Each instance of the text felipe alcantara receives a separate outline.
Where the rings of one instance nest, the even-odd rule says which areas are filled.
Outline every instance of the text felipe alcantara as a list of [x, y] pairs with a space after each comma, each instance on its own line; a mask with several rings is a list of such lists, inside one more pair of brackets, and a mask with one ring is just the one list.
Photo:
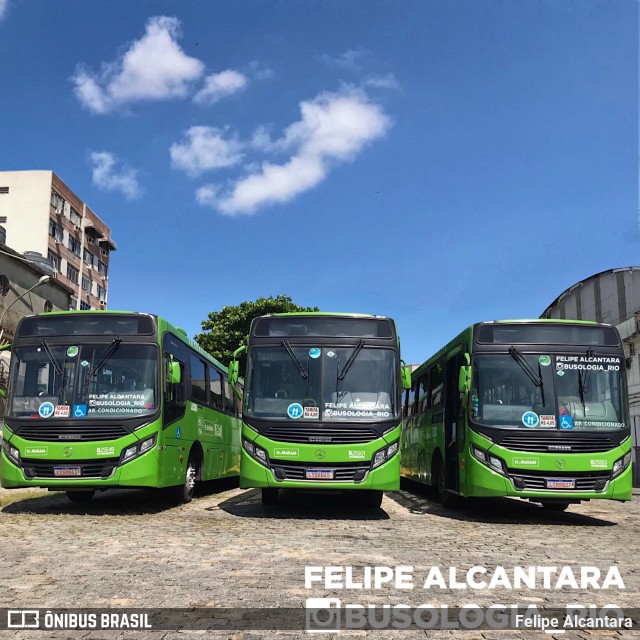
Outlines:
[[[395, 603], [391, 605], [352, 603], [356, 598], [349, 598], [349, 604], [337, 598], [325, 597], [306, 599], [306, 631], [326, 631], [338, 629], [465, 629], [483, 628], [506, 629], [529, 629], [563, 633], [565, 629], [627, 629], [633, 627], [633, 620], [617, 605], [572, 604], [541, 610], [535, 604], [497, 604], [482, 607], [476, 604], [450, 605], [440, 603], [415, 606]], [[305, 571], [305, 589], [364, 590], [394, 589], [407, 591], [422, 589], [431, 593], [446, 590], [572, 590], [576, 591], [626, 589], [619, 568], [613, 565], [604, 570], [594, 566], [534, 566], [494, 567], [474, 566], [468, 569], [433, 566], [414, 573], [413, 566], [367, 566], [354, 568], [350, 566], [306, 566]]]

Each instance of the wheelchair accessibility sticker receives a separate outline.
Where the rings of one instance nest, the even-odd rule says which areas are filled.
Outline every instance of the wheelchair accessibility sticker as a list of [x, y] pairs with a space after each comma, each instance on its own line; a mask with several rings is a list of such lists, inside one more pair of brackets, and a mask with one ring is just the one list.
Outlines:
[[560, 415], [560, 429], [563, 430], [570, 430], [574, 428], [573, 418], [571, 416], [567, 415]]

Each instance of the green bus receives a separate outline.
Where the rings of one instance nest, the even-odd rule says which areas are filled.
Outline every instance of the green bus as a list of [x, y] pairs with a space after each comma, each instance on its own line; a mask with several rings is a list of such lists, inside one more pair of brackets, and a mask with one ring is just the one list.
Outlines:
[[580, 321], [520, 320], [477, 323], [464, 331], [413, 372], [411, 389], [405, 393], [401, 453], [402, 477], [433, 487], [443, 505], [450, 506], [460, 497], [514, 496], [536, 502], [551, 510], [565, 510], [569, 504], [591, 499], [631, 500], [632, 490], [631, 447], [624, 354], [619, 334], [613, 326]]
[[[263, 504], [278, 503], [278, 489], [317, 490], [358, 490], [356, 496], [368, 506], [380, 506], [383, 490], [399, 490], [399, 448], [403, 379], [410, 384], [410, 371], [401, 366], [399, 343], [394, 321], [388, 318], [370, 315], [326, 313], [290, 313], [262, 316], [253, 320], [249, 334], [242, 417], [242, 444], [240, 482], [241, 488], [261, 488]], [[237, 360], [229, 369], [237, 372]]]
[[3, 428], [1, 479], [3, 488], [44, 487], [54, 491], [65, 491], [71, 501], [83, 502], [91, 499], [96, 490], [120, 487], [164, 488], [172, 499], [187, 503], [192, 499], [196, 482], [239, 475], [241, 421], [238, 406], [227, 378], [227, 369], [188, 339], [186, 333], [157, 316], [143, 313], [104, 311], [79, 311], [33, 315], [20, 320], [12, 347], [9, 390]]

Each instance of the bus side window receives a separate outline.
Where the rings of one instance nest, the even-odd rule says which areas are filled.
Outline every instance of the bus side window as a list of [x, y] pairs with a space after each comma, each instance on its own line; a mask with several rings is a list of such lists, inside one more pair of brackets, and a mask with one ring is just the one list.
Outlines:
[[[182, 416], [185, 410], [185, 401], [184, 378], [185, 367], [183, 363], [165, 352], [164, 361], [165, 380], [164, 389], [164, 403], [165, 407], [163, 425], [167, 425]], [[179, 364], [181, 374], [179, 383], [169, 383], [167, 373], [171, 359]]]
[[406, 390], [405, 395], [404, 417], [408, 417], [414, 413], [415, 397], [415, 383], [411, 388]]
[[212, 407], [218, 410], [223, 410], [222, 387], [222, 375], [217, 369], [212, 366], [209, 366], [209, 388], [210, 402]]
[[232, 390], [230, 385], [226, 379], [224, 381], [224, 393], [225, 391], [224, 400], [224, 411], [232, 415], [236, 415], [236, 411], [235, 398]]
[[208, 401], [207, 400], [206, 370], [204, 362], [194, 354], [191, 354], [190, 361], [191, 398], [195, 402], [199, 404], [206, 405]]
[[416, 404], [416, 413], [422, 413], [426, 411], [427, 407], [427, 402], [428, 396], [427, 389], [428, 377], [428, 373], [425, 371], [420, 377], [417, 382], [416, 393], [417, 400], [415, 404]]
[[433, 366], [430, 371], [430, 375], [428, 399], [428, 408], [433, 409], [440, 409], [442, 404], [442, 395], [444, 383], [444, 362], [440, 361]]

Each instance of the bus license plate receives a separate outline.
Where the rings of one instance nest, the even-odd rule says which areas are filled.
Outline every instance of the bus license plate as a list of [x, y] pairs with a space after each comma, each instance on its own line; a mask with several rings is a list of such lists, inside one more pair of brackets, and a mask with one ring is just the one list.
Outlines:
[[547, 479], [547, 489], [575, 489], [575, 479]]
[[333, 480], [333, 470], [329, 469], [306, 469], [306, 479], [312, 479]]
[[81, 466], [66, 466], [64, 467], [54, 467], [54, 477], [74, 477], [81, 476]]

